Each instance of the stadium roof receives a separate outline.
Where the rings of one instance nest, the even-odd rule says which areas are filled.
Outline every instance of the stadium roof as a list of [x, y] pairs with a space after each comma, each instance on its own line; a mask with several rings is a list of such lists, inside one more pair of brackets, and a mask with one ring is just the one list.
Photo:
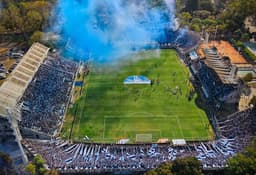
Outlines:
[[23, 57], [19, 64], [17, 66], [2, 85], [0, 88], [0, 115], [3, 116], [7, 116], [7, 109], [11, 109], [15, 108], [16, 105], [20, 98], [21, 98], [27, 87], [32, 80], [35, 74], [39, 68], [41, 64], [45, 59], [47, 56], [49, 50], [50, 49], [39, 43], [34, 43], [28, 51]]
[[151, 84], [151, 79], [150, 81], [147, 77], [139, 75], [140, 76], [134, 75], [132, 76], [130, 76], [125, 79], [123, 83], [126, 84]]

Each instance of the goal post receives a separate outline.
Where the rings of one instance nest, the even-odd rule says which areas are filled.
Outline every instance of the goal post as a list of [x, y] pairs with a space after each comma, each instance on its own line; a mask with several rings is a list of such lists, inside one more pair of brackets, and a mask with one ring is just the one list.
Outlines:
[[153, 134], [136, 134], [136, 143], [146, 143], [150, 142], [151, 143], [153, 138], [152, 135]]

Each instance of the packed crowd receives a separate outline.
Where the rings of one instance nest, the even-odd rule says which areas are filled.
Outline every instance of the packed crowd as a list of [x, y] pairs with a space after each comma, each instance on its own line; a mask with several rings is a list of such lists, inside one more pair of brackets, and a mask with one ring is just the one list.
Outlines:
[[202, 90], [205, 96], [209, 99], [222, 100], [229, 97], [230, 93], [233, 100], [237, 100], [240, 96], [240, 94], [238, 90], [239, 88], [239, 80], [235, 78], [235, 74], [236, 68], [231, 65], [229, 60], [227, 59], [221, 58], [216, 51], [217, 50], [211, 49], [204, 49], [204, 51], [206, 58], [198, 61], [190, 61], [189, 63], [191, 70], [195, 77], [197, 81], [198, 79], [198, 84]]
[[211, 99], [212, 98], [220, 99], [227, 95], [233, 91], [234, 91], [234, 85], [230, 84], [224, 84], [218, 76], [213, 69], [209, 68], [204, 62], [201, 62], [201, 64], [200, 68], [197, 72], [197, 74], [196, 76], [199, 80], [201, 85], [202, 85], [204, 92], [207, 97]]
[[180, 51], [179, 52], [183, 53], [187, 53], [192, 50], [196, 48], [199, 44], [200, 38], [196, 33], [189, 31], [175, 31], [165, 34], [168, 36], [162, 40], [160, 39], [158, 42], [161, 49], [171, 48], [175, 48]]
[[23, 162], [22, 158], [22, 154], [20, 151], [18, 143], [14, 132], [7, 118], [5, 118], [0, 115], [0, 124], [1, 122], [0, 129], [0, 152], [8, 153], [13, 160], [14, 165], [17, 165]]
[[22, 118], [19, 124], [21, 127], [26, 128], [33, 129], [45, 133], [52, 136], [61, 125], [70, 96], [69, 96], [71, 91], [77, 68], [77, 64], [67, 60], [53, 57], [49, 56], [46, 60], [40, 67], [34, 78], [25, 92], [24, 95], [20, 101], [21, 107], [22, 108], [21, 113]]
[[248, 108], [247, 110], [233, 114], [229, 116], [223, 121], [218, 121], [218, 125], [219, 131], [222, 135], [224, 137], [243, 137], [247, 135], [251, 135], [254, 134], [250, 132], [255, 131], [256, 131], [256, 124], [255, 126], [256, 118], [255, 120], [256, 113], [255, 109]]
[[92, 144], [85, 144], [81, 143], [75, 144], [71, 144], [67, 142], [59, 141], [58, 140], [46, 142], [40, 141], [34, 141], [28, 140], [24, 141], [24, 145], [33, 153], [38, 153], [42, 154], [47, 161], [49, 166], [56, 168], [61, 172], [86, 171], [100, 171], [104, 170], [109, 171], [113, 169], [118, 170], [116, 169], [122, 170], [133, 169], [137, 171], [140, 171], [154, 168], [163, 162], [176, 159], [178, 157], [184, 156], [185, 154], [189, 155], [193, 155], [192, 147], [186, 146], [174, 148], [168, 145], [160, 145], [156, 144], [148, 145], [114, 145]]
[[182, 53], [187, 53], [199, 46], [200, 41], [200, 37], [195, 33], [191, 31], [187, 31], [182, 37], [178, 38], [175, 42], [177, 49]]
[[228, 84], [237, 84], [237, 79], [234, 78], [235, 73], [236, 69], [231, 64], [230, 59], [226, 58], [223, 58], [218, 55], [217, 50], [213, 49], [204, 49], [205, 57], [206, 57], [205, 62], [208, 66], [215, 70], [215, 71], [220, 78], [223, 83]]
[[[167, 161], [173, 160], [180, 157], [193, 156], [197, 157], [201, 161], [204, 168], [207, 169], [212, 169], [224, 167], [226, 160], [241, 150], [250, 143], [251, 137], [253, 132], [252, 128], [248, 126], [247, 122], [238, 122], [240, 126], [238, 127], [232, 124], [234, 122], [244, 120], [250, 121], [255, 112], [250, 109], [235, 114], [224, 121], [220, 121], [219, 124], [220, 130], [222, 137], [214, 141], [204, 142], [196, 142], [181, 146], [175, 146], [168, 144], [120, 145], [112, 144], [114, 145], [96, 144], [72, 143], [59, 140], [58, 139], [49, 141], [31, 140], [24, 140], [23, 144], [33, 154], [39, 153], [47, 160], [48, 166], [56, 168], [61, 172], [91, 172], [119, 170], [143, 171], [157, 167], [160, 164]], [[228, 127], [233, 134], [227, 134], [223, 127]], [[248, 132], [240, 132], [240, 130], [245, 130]], [[229, 119], [234, 117], [233, 121]]]

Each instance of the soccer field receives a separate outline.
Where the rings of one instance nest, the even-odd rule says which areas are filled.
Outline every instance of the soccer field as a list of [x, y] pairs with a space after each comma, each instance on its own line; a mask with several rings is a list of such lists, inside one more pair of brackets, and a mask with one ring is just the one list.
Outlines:
[[[145, 134], [152, 135], [152, 141], [156, 141], [160, 138], [176, 139], [199, 140], [209, 139], [212, 135], [208, 119], [204, 111], [198, 108], [195, 103], [197, 96], [194, 92], [193, 88], [189, 81], [189, 72], [186, 66], [181, 63], [175, 51], [171, 50], [163, 50], [159, 51], [148, 51], [133, 55], [127, 59], [123, 59], [121, 63], [98, 65], [94, 65], [88, 77], [86, 77], [83, 94], [80, 98], [69, 111], [64, 123], [62, 130], [62, 136], [68, 138], [71, 132], [72, 139], [77, 140], [81, 140], [87, 135], [92, 141], [101, 142], [115, 142], [120, 139], [130, 139], [131, 144], [136, 141], [136, 135]], [[142, 75], [154, 81], [153, 85], [124, 85], [123, 82], [127, 77], [133, 75]], [[73, 129], [71, 130], [73, 120]]]

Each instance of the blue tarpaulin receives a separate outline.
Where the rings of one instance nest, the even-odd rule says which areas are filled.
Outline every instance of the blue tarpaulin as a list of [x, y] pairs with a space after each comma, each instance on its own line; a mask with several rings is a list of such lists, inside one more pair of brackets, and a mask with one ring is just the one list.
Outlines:
[[76, 86], [82, 87], [83, 85], [83, 81], [76, 81], [75, 83], [75, 87]]

